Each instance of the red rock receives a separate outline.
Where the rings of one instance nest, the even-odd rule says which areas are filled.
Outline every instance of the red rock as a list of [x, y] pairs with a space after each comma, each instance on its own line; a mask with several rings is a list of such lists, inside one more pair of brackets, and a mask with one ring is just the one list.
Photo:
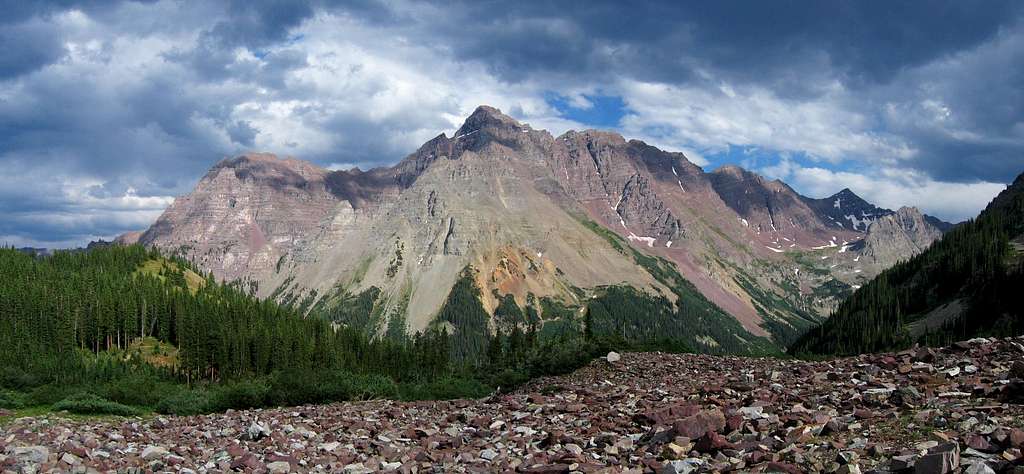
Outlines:
[[854, 417], [858, 419], [867, 419], [872, 418], [876, 415], [870, 410], [866, 409], [856, 409], [854, 412]]
[[739, 415], [735, 415], [730, 417], [726, 420], [726, 426], [727, 432], [737, 431], [743, 427], [744, 421], [743, 417]]
[[711, 453], [719, 451], [723, 449], [733, 449], [736, 447], [725, 438], [719, 434], [713, 431], [708, 431], [704, 436], [697, 440], [694, 446], [694, 450], [704, 453]]
[[700, 407], [691, 403], [685, 402], [674, 404], [665, 408], [648, 411], [637, 416], [636, 418], [638, 422], [655, 425], [662, 425], [670, 423], [677, 419], [692, 416], [700, 411]]
[[806, 471], [792, 464], [785, 463], [779, 462], [770, 462], [766, 467], [764, 472], [769, 473], [803, 474]]
[[989, 452], [989, 453], [998, 451], [998, 449], [983, 436], [975, 434], [970, 436], [967, 440], [967, 446], [982, 452]]
[[234, 460], [230, 465], [231, 469], [240, 469], [245, 468], [254, 470], [263, 468], [263, 464], [253, 453], [247, 453], [241, 457]]
[[1024, 430], [1014, 428], [1010, 431], [1009, 438], [1010, 442], [1010, 446], [1014, 448], [1020, 448], [1024, 447]]
[[675, 435], [687, 437], [691, 439], [696, 439], [708, 432], [721, 432], [726, 426], [726, 421], [723, 413], [717, 409], [712, 410], [705, 410], [693, 415], [677, 421], [673, 422], [673, 431]]

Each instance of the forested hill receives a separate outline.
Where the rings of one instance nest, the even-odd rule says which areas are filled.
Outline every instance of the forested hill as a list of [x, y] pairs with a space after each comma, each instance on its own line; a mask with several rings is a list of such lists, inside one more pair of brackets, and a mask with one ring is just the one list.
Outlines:
[[[313, 312], [305, 316], [293, 307], [255, 298], [246, 284], [220, 284], [188, 262], [138, 245], [118, 245], [77, 252], [60, 251], [50, 255], [29, 254], [10, 248], [0, 248], [0, 381], [0, 409], [60, 409], [80, 413], [130, 414], [148, 410], [181, 414], [383, 397], [411, 399], [481, 397], [500, 387], [509, 388], [537, 376], [565, 373], [612, 349], [630, 349], [625, 341], [593, 336], [604, 327], [540, 336], [534, 318], [520, 317], [492, 335], [485, 326], [469, 327], [462, 320], [481, 313], [479, 292], [468, 275], [451, 293], [443, 310], [453, 326], [442, 325], [411, 335], [398, 331], [376, 337], [352, 321], [369, 319], [368, 313], [342, 322], [333, 314]], [[617, 321], [614, 312], [601, 320], [603, 325]], [[669, 349], [686, 350], [679, 343]]]
[[959, 225], [924, 252], [883, 272], [844, 301], [824, 324], [810, 331], [789, 348], [791, 354], [853, 354], [901, 348], [915, 343], [941, 344], [981, 335], [1007, 335], [1024, 333], [1024, 269], [1024, 173], [997, 196], [977, 218]]
[[113, 246], [82, 252], [59, 252], [41, 258], [10, 249], [0, 249], [0, 348], [0, 364], [9, 372], [74, 377], [86, 358], [131, 349], [133, 341], [149, 337], [178, 349], [173, 371], [188, 379], [218, 379], [237, 375], [267, 373], [281, 368], [322, 367], [340, 362], [341, 354], [327, 322], [296, 317], [291, 311], [272, 302], [258, 300], [235, 287], [215, 283], [211, 277], [201, 276], [185, 261], [162, 256], [158, 251], [136, 246]]

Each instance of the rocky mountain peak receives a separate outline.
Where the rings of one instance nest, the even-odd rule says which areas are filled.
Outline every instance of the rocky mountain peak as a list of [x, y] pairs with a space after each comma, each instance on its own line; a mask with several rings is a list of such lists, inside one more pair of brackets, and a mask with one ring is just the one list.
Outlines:
[[712, 174], [726, 176], [730, 176], [739, 179], [743, 179], [747, 178], [750, 173], [746, 170], [736, 165], [731, 164], [727, 164], [719, 167], [712, 172]]
[[481, 105], [467, 118], [455, 134], [455, 138], [457, 138], [488, 129], [496, 129], [523, 128], [525, 127], [513, 118], [503, 113], [498, 109], [487, 105]]
[[242, 181], [250, 181], [266, 183], [276, 187], [290, 186], [303, 187], [310, 181], [320, 181], [327, 174], [326, 170], [318, 167], [309, 162], [289, 157], [282, 158], [270, 153], [249, 153], [222, 160], [211, 170], [207, 177], [211, 179], [225, 169], [229, 169], [233, 171], [236, 178]]

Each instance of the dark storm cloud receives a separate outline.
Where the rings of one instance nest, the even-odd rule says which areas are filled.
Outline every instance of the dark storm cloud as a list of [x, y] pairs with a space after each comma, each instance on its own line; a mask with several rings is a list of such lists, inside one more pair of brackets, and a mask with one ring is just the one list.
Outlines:
[[65, 52], [58, 36], [41, 25], [28, 23], [27, 24], [5, 25], [0, 26], [0, 80], [19, 76], [36, 70], [59, 59]]
[[[457, 57], [477, 60], [506, 82], [543, 81], [551, 85], [586, 84], [609, 88], [623, 78], [660, 83], [715, 88], [722, 82], [766, 88], [780, 98], [801, 101], [832, 93], [835, 82], [862, 98], [866, 115], [875, 116], [888, 102], [937, 100], [949, 106], [963, 134], [912, 123], [892, 127], [918, 155], [903, 162], [938, 179], [961, 181], [983, 180], [1010, 181], [1024, 169], [1024, 134], [1020, 124], [1024, 115], [1024, 43], [1018, 35], [1007, 40], [1002, 54], [966, 67], [938, 70], [927, 67], [1000, 41], [1000, 36], [1023, 30], [1024, 3], [1012, 1], [969, 2], [951, 0], [924, 4], [910, 2], [750, 2], [739, 5], [728, 2], [644, 2], [627, 6], [615, 1], [547, 2], [433, 2], [433, 8], [381, 17], [384, 24], [399, 25], [398, 31], [422, 41], [439, 41], [454, 51]], [[968, 135], [987, 135], [987, 140], [968, 139]], [[930, 70], [937, 76], [921, 77]]]
[[405, 15], [407, 25], [435, 41], [441, 35], [458, 54], [482, 60], [505, 79], [515, 82], [531, 74], [588, 75], [611, 72], [641, 79], [674, 83], [695, 78], [702, 68], [727, 72], [731, 76], [753, 81], [780, 79], [798, 84], [802, 78], [790, 74], [796, 64], [812, 64], [817, 67], [833, 67], [840, 78], [852, 84], [886, 81], [902, 70], [984, 42], [1020, 18], [1021, 3], [1012, 1], [975, 2], [949, 0], [925, 4], [910, 2], [684, 2], [644, 2], [628, 5], [615, 1], [537, 2], [439, 2], [434, 5], [444, 14], [421, 21], [413, 14]]

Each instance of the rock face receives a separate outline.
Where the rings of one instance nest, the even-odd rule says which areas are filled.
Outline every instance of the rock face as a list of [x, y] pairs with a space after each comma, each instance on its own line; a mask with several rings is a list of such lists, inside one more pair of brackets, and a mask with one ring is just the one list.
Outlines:
[[942, 236], [942, 232], [936, 227], [916, 208], [904, 207], [893, 213], [879, 218], [870, 224], [862, 252], [866, 264], [873, 264], [880, 271], [897, 261], [906, 259], [923, 251], [933, 242]]
[[[13, 472], [211, 471], [282, 472], [789, 472], [853, 472], [948, 473], [1018, 472], [1024, 464], [1024, 406], [1003, 401], [1023, 394], [1010, 369], [1024, 351], [1024, 338], [968, 340], [943, 349], [916, 348], [902, 352], [813, 362], [792, 359], [724, 357], [694, 354], [626, 353], [617, 365], [600, 359], [572, 374], [535, 380], [511, 394], [472, 400], [407, 402], [377, 401], [243, 411], [188, 417], [113, 419], [67, 419], [57, 415], [19, 418], [0, 425], [0, 469]], [[255, 424], [261, 435], [248, 436]]]
[[[486, 310], [493, 311], [500, 296], [512, 295], [517, 304], [542, 310], [538, 302], [545, 297], [580, 310], [590, 295], [607, 285], [626, 285], [675, 298], [661, 277], [635, 255], [660, 258], [742, 325], [740, 337], [767, 336], [779, 342], [827, 314], [840, 294], [939, 235], [927, 221], [903, 228], [903, 240], [878, 235], [869, 267], [859, 263], [871, 227], [836, 225], [833, 209], [798, 194], [784, 184], [732, 166], [707, 173], [678, 153], [667, 152], [607, 131], [571, 131], [557, 137], [519, 122], [490, 107], [482, 106], [450, 137], [440, 134], [393, 167], [331, 172], [299, 160], [255, 153], [217, 163], [190, 194], [180, 197], [138, 241], [185, 254], [221, 279], [256, 281], [259, 295], [324, 306], [377, 287], [380, 291], [374, 306], [383, 317], [417, 332], [429, 325], [464, 267], [473, 267]], [[846, 190], [834, 199], [852, 206], [856, 197]], [[883, 212], [860, 200], [856, 212]], [[712, 337], [705, 348], [719, 345]]]
[[252, 154], [220, 162], [203, 177], [192, 193], [177, 199], [139, 240], [143, 244], [184, 251], [201, 265], [222, 279], [231, 280], [257, 275], [272, 269], [279, 259], [297, 248], [297, 244], [315, 232], [340, 202], [329, 190], [326, 179], [328, 173], [308, 163], [293, 159], [281, 160], [272, 155]]

